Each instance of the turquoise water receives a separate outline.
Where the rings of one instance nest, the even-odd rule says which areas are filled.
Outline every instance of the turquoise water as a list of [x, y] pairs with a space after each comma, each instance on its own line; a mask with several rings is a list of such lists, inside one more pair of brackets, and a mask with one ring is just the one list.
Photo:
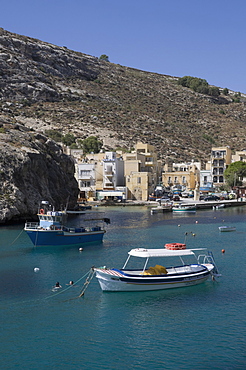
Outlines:
[[[103, 243], [84, 246], [82, 253], [75, 247], [49, 248], [44, 247], [34, 248], [26, 235], [22, 230], [23, 225], [0, 227], [0, 253], [1, 365], [2, 369], [148, 369], [246, 369], [246, 289], [245, 272], [246, 250], [246, 207], [230, 208], [217, 211], [208, 210], [185, 216], [169, 214], [150, 215], [150, 211], [144, 208], [132, 207], [121, 208], [105, 208], [105, 217], [109, 217], [111, 221]], [[209, 281], [199, 286], [155, 292], [115, 293], [103, 293], [94, 277], [82, 298], [78, 298], [86, 278], [81, 279], [93, 265], [97, 266], [122, 267], [128, 251], [136, 247], [153, 247], [160, 248], [167, 242], [183, 242], [187, 233], [186, 243], [190, 247], [208, 247], [212, 250], [218, 267], [222, 275], [218, 282]], [[236, 225], [236, 232], [220, 233], [217, 228], [222, 225]], [[54, 293], [52, 289], [57, 280], [63, 287]], [[70, 280], [77, 282], [74, 287], [67, 285]], [[34, 272], [35, 267], [39, 268], [38, 272]], [[72, 220], [79, 223], [79, 218]]]

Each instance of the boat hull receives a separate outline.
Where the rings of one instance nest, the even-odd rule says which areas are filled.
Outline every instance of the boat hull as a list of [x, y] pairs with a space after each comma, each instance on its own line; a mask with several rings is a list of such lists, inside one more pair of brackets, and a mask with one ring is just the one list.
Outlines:
[[203, 283], [209, 278], [210, 274], [210, 270], [206, 269], [205, 271], [195, 274], [176, 276], [147, 277], [146, 276], [132, 277], [125, 277], [120, 275], [120, 273], [114, 272], [114, 275], [107, 273], [100, 269], [95, 269], [96, 275], [101, 288], [104, 291], [151, 291], [192, 286]]
[[80, 245], [85, 243], [98, 242], [102, 242], [105, 231], [103, 230], [91, 232], [74, 233], [66, 232], [58, 230], [31, 230], [25, 229], [27, 234], [35, 246], [53, 246], [76, 245]]
[[196, 212], [196, 207], [192, 208], [194, 207], [190, 208], [180, 208], [176, 207], [178, 208], [173, 207], [173, 212], [180, 212], [178, 213], [185, 212], [194, 212], [192, 213]]
[[219, 227], [220, 232], [229, 232], [234, 231], [237, 229], [235, 227], [231, 227], [221, 226], [223, 227]]

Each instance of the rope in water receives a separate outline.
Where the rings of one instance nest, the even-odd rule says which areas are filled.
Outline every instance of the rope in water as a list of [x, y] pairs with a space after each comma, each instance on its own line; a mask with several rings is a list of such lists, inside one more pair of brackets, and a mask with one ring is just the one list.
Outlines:
[[[77, 280], [74, 284], [70, 285], [66, 288], [61, 290], [60, 287], [58, 290], [56, 294], [53, 294], [43, 299], [47, 299], [57, 296], [59, 294], [60, 294], [66, 291], [71, 288], [78, 283], [88, 275], [91, 273], [91, 268], [87, 273]], [[84, 286], [86, 283], [85, 281]]]
[[82, 290], [81, 291], [79, 296], [77, 297], [82, 297], [84, 295], [85, 291], [87, 288], [93, 277], [95, 273], [94, 269], [92, 267], [89, 272], [88, 276], [85, 282]]
[[[38, 298], [37, 300], [33, 301], [31, 300], [21, 301], [13, 303], [12, 302], [12, 306], [25, 303], [33, 303], [42, 301], [47, 299], [52, 298], [66, 291], [71, 288], [76, 284], [78, 283], [88, 275], [91, 274], [92, 269], [90, 269], [87, 273], [80, 278], [72, 285], [70, 285], [66, 288], [61, 290], [60, 287], [56, 293], [46, 297], [42, 298]], [[75, 299], [81, 297], [83, 292], [81, 292], [80, 295], [71, 299]], [[84, 284], [87, 288], [88, 284], [86, 281]], [[94, 274], [94, 270], [91, 278], [89, 279], [91, 280]], [[0, 309], [4, 309], [4, 308], [0, 306]], [[87, 289], [83, 289], [84, 291]], [[71, 300], [70, 298], [69, 300]]]
[[23, 232], [24, 230], [23, 228], [20, 233], [18, 235], [10, 245], [10, 246], [13, 245]]

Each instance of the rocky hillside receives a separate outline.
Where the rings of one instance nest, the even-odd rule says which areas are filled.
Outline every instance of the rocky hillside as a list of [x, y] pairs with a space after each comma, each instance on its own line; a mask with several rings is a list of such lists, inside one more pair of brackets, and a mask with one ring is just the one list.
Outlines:
[[2, 117], [8, 117], [12, 122], [41, 133], [51, 129], [60, 129], [64, 134], [71, 133], [82, 140], [90, 135], [96, 135], [103, 140], [105, 149], [114, 149], [119, 146], [129, 150], [138, 140], [156, 145], [160, 158], [164, 160], [170, 159], [175, 161], [192, 159], [199, 160], [207, 160], [212, 146], [230, 145], [232, 149], [245, 149], [245, 129], [246, 115], [245, 96], [241, 96], [238, 103], [233, 102], [233, 91], [227, 96], [222, 94], [217, 98], [200, 94], [177, 84], [177, 78], [169, 76], [146, 72], [113, 64], [94, 57], [60, 47], [31, 38], [10, 33], [0, 28], [0, 71], [1, 75], [0, 86], [0, 96]]
[[64, 134], [71, 133], [78, 139], [83, 139], [93, 134], [103, 141], [104, 149], [111, 150], [121, 147], [127, 150], [133, 147], [138, 140], [155, 145], [159, 156], [163, 161], [204, 160], [208, 160], [211, 146], [228, 145], [237, 150], [245, 148], [246, 99], [243, 95], [235, 103], [234, 92], [229, 91], [229, 95], [220, 94], [217, 98], [197, 93], [177, 84], [178, 78], [169, 76], [146, 72], [118, 65], [84, 54], [0, 29], [0, 193], [0, 222], [22, 219], [33, 215], [36, 211], [40, 200], [48, 200], [58, 207], [65, 204], [69, 197], [70, 208], [76, 203], [78, 189], [74, 176], [74, 165], [70, 158], [64, 155], [58, 145], [47, 137], [48, 130], [58, 130]]

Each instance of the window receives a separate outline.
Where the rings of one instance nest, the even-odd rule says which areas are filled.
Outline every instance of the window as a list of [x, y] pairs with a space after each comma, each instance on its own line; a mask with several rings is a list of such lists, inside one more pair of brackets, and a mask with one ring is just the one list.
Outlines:
[[224, 166], [224, 160], [219, 160], [219, 164], [220, 168], [222, 166]]
[[169, 183], [173, 182], [171, 181], [171, 177], [169, 175], [168, 179], [168, 183]]
[[81, 181], [80, 184], [80, 188], [86, 187], [90, 187], [91, 185], [90, 181]]
[[224, 180], [223, 176], [219, 176], [219, 182], [222, 183], [224, 182]]
[[151, 157], [146, 157], [146, 162], [153, 162], [153, 158]]
[[204, 176], [203, 182], [205, 183], [203, 184], [207, 184], [207, 176]]
[[217, 166], [218, 165], [218, 161], [215, 159], [213, 162], [213, 166]]
[[184, 175], [182, 178], [182, 183], [185, 184], [186, 182], [186, 177]]
[[141, 177], [138, 177], [137, 179], [137, 183], [140, 184], [141, 184]]
[[87, 176], [91, 175], [90, 174], [90, 170], [81, 170], [80, 173], [80, 177]]
[[223, 174], [224, 170], [223, 168], [219, 168], [219, 174]]
[[178, 181], [177, 177], [175, 175], [174, 182], [175, 183], [179, 182]]
[[213, 178], [213, 182], [216, 183], [218, 182], [217, 177], [218, 176], [214, 176]]

